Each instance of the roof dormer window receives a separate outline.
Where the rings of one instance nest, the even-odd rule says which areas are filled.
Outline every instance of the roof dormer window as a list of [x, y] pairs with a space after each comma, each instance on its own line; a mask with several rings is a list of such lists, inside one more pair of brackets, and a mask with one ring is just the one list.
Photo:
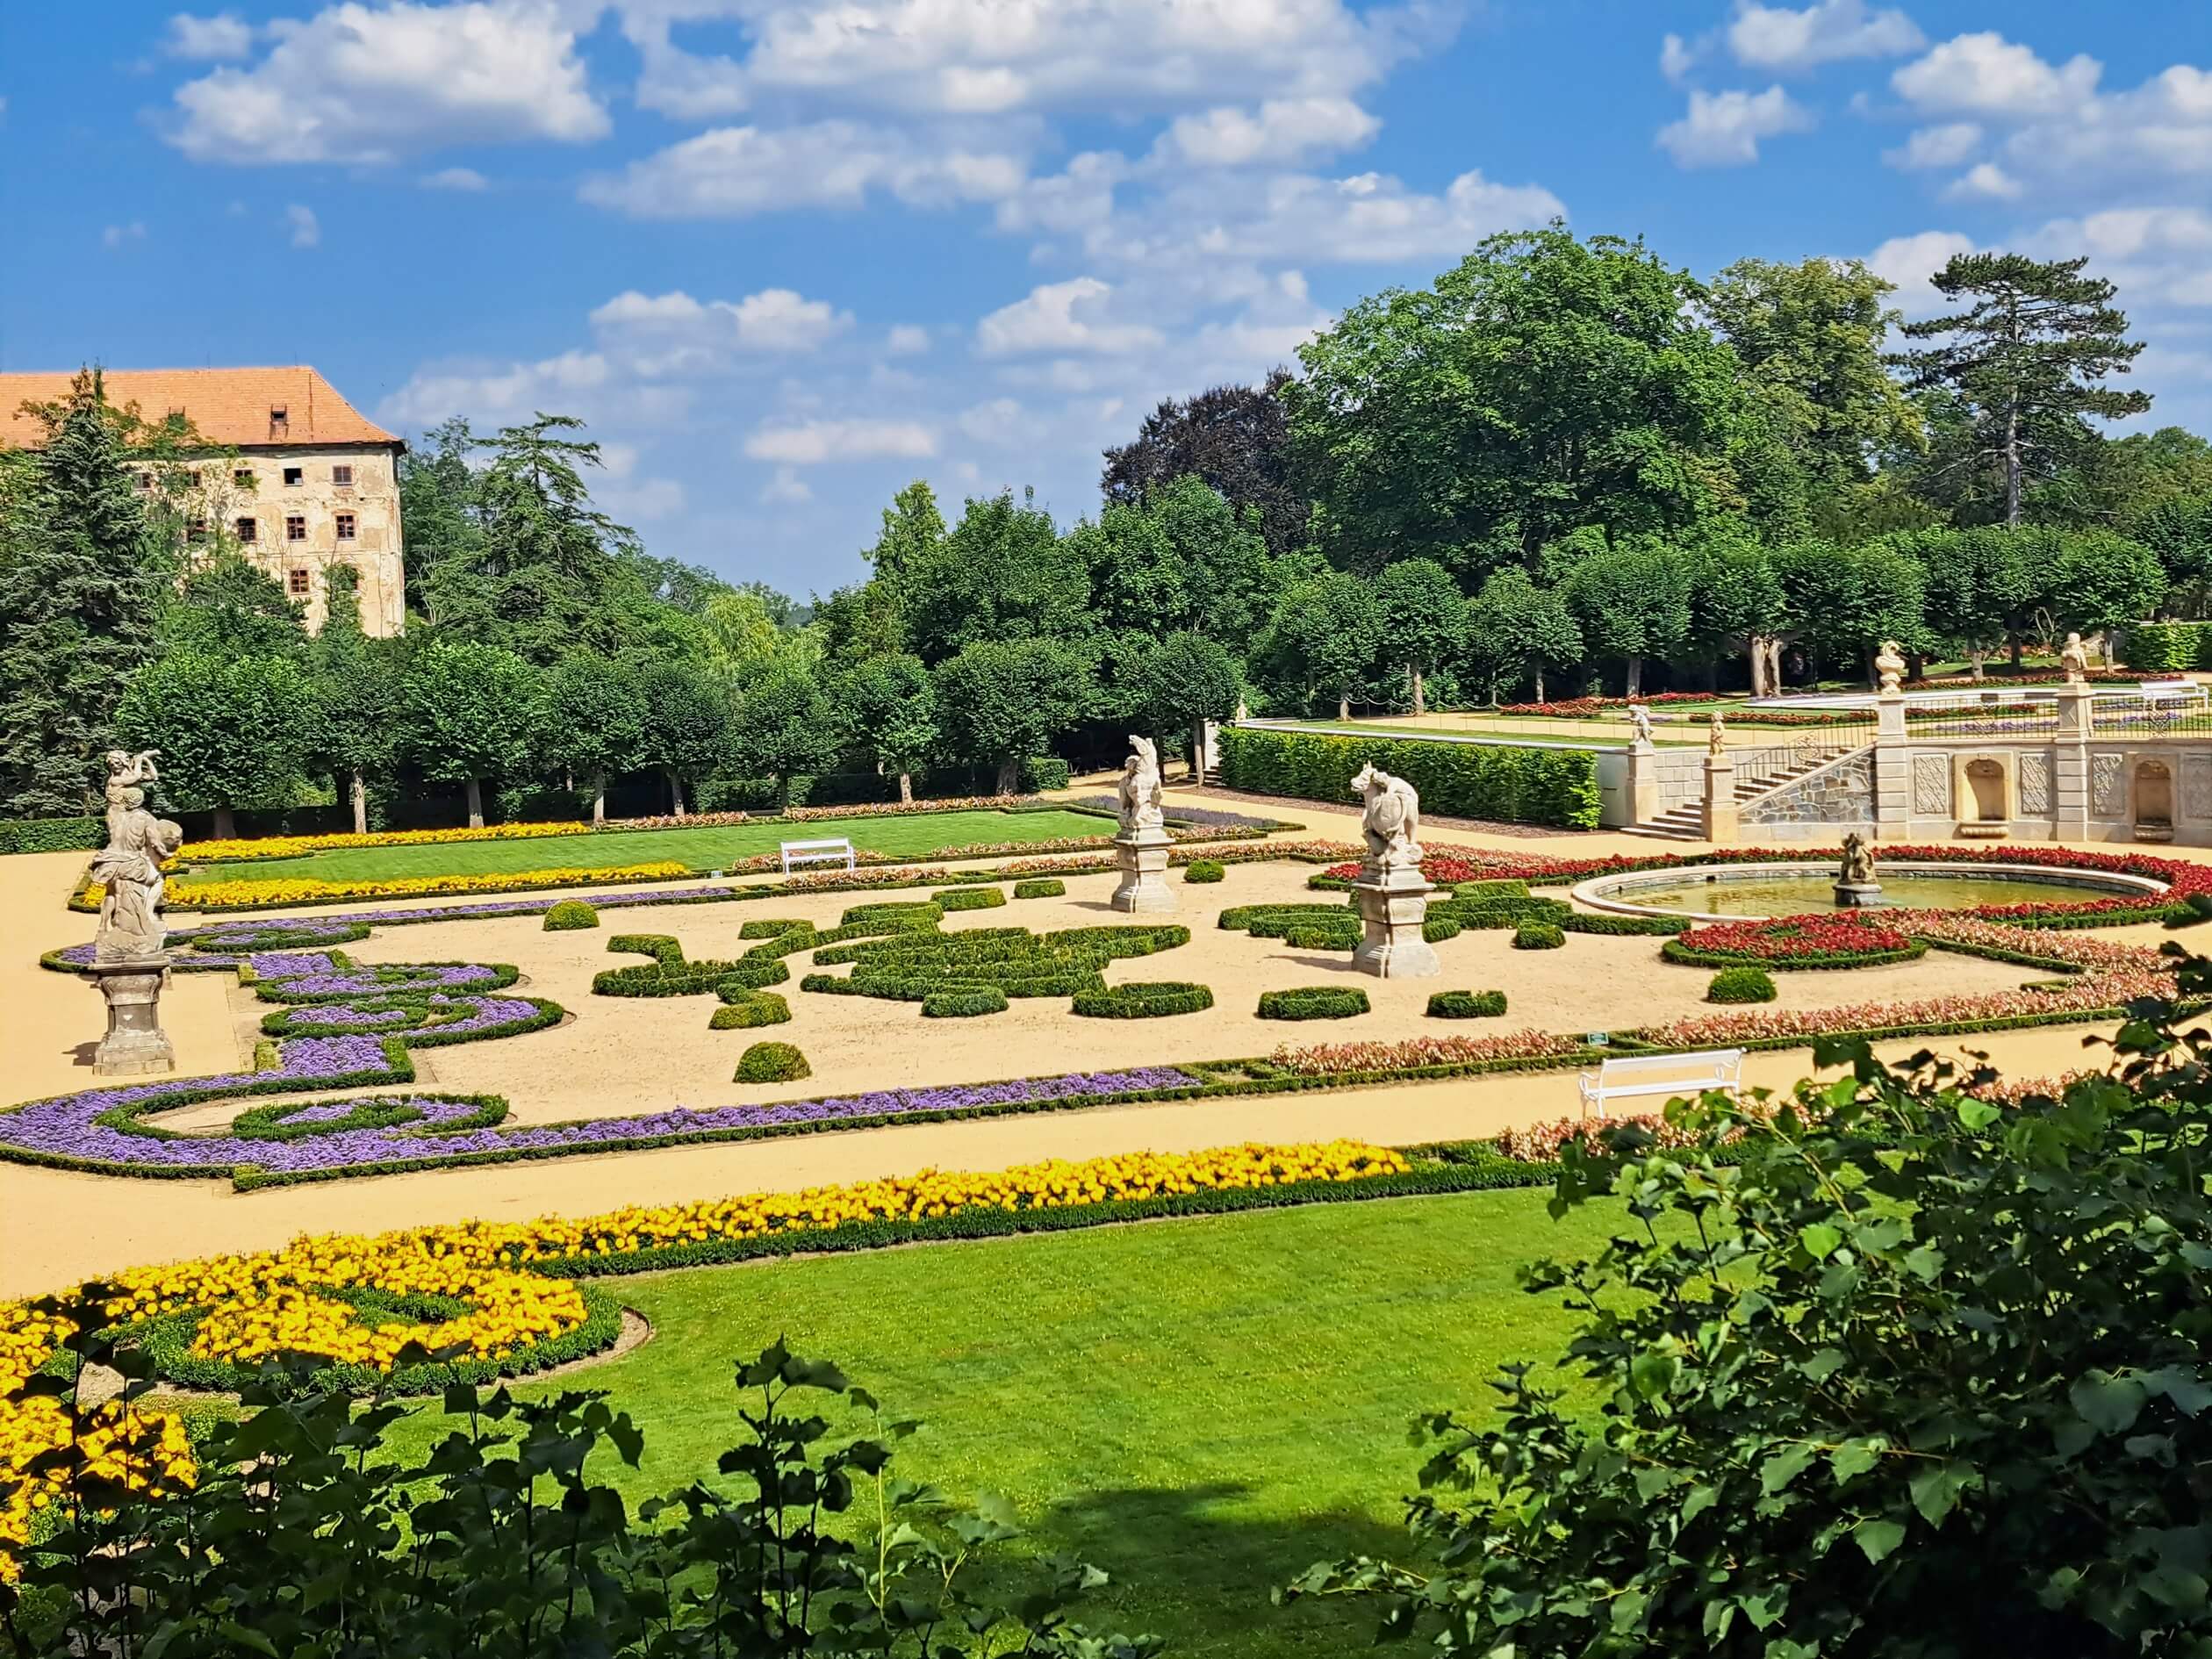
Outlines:
[[286, 406], [272, 406], [269, 410], [269, 425], [272, 435], [288, 434], [288, 409]]

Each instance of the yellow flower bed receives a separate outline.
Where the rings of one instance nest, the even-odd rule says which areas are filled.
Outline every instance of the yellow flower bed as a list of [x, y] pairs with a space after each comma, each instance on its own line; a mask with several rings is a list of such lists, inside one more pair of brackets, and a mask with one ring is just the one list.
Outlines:
[[183, 862], [193, 864], [298, 857], [328, 851], [565, 837], [592, 833], [592, 825], [579, 822], [386, 831], [359, 834], [347, 832], [307, 836], [283, 836], [194, 842]]
[[[216, 908], [240, 906], [276, 907], [335, 901], [485, 894], [522, 889], [603, 882], [616, 883], [681, 879], [694, 873], [686, 864], [672, 860], [597, 869], [563, 867], [531, 871], [348, 881], [326, 881], [305, 879], [257, 880], [242, 878], [195, 884], [171, 884], [165, 898], [169, 909]], [[97, 906], [104, 893], [100, 883], [90, 883], [85, 890], [85, 901]]]

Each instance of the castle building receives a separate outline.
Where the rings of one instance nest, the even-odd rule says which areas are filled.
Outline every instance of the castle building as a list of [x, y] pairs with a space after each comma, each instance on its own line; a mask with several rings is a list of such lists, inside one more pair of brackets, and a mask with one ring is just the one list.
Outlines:
[[[327, 572], [340, 564], [356, 570], [363, 627], [370, 636], [396, 636], [405, 622], [404, 564], [397, 463], [406, 443], [362, 416], [313, 367], [284, 367], [103, 371], [106, 398], [151, 424], [181, 413], [204, 439], [236, 456], [191, 467], [185, 504], [187, 542], [235, 547], [304, 606], [310, 631], [320, 628], [326, 614]], [[22, 406], [66, 399], [73, 376], [63, 373], [0, 373], [0, 448], [36, 448], [46, 428]], [[151, 472], [140, 475], [138, 486], [151, 492], [157, 485]]]

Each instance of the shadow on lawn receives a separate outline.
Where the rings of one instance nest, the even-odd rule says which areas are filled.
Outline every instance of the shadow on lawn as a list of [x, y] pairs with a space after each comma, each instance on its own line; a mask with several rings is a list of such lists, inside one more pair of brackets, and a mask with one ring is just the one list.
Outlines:
[[1075, 1555], [1107, 1570], [1113, 1583], [1090, 1598], [1087, 1624], [1165, 1635], [1174, 1659], [1252, 1659], [1347, 1654], [1372, 1646], [1377, 1608], [1356, 1603], [1306, 1601], [1285, 1609], [1271, 1604], [1271, 1592], [1317, 1562], [1363, 1554], [1404, 1561], [1415, 1555], [1411, 1535], [1368, 1514], [1336, 1512], [1295, 1517], [1254, 1517], [1246, 1512], [1251, 1487], [1218, 1483], [1182, 1488], [1112, 1490], [1074, 1495], [1029, 1519], [1031, 1538], [1048, 1549]]

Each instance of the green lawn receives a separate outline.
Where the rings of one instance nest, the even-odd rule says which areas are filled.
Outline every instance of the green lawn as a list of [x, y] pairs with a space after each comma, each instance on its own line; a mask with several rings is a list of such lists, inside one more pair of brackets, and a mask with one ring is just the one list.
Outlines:
[[[1556, 1225], [1545, 1216], [1545, 1190], [1521, 1190], [1426, 1199], [1347, 1203], [654, 1275], [615, 1284], [656, 1325], [657, 1338], [633, 1355], [563, 1381], [609, 1390], [646, 1432], [643, 1468], [633, 1474], [608, 1457], [601, 1472], [636, 1498], [712, 1475], [716, 1454], [736, 1439], [730, 1362], [781, 1334], [804, 1356], [833, 1359], [897, 1414], [927, 1420], [898, 1453], [898, 1470], [963, 1498], [992, 1490], [1013, 1500], [1038, 1553], [1078, 1553], [1113, 1575], [1089, 1621], [1166, 1634], [1178, 1659], [1341, 1655], [1369, 1645], [1370, 1612], [1345, 1606], [1272, 1608], [1268, 1592], [1313, 1561], [1354, 1553], [1407, 1553], [1398, 1509], [1422, 1459], [1405, 1434], [1414, 1412], [1450, 1404], [1479, 1411], [1501, 1361], [1558, 1355], [1566, 1316], [1515, 1286], [1515, 1267], [1540, 1254], [1594, 1247], [1608, 1228], [1605, 1211], [1580, 1210]], [[403, 1444], [427, 1444], [429, 1428], [408, 1425]]]
[[703, 873], [761, 853], [773, 854], [781, 841], [845, 837], [859, 850], [906, 858], [926, 858], [949, 848], [987, 843], [1021, 843], [1112, 834], [1111, 817], [1054, 808], [1023, 812], [975, 810], [791, 824], [771, 822], [701, 828], [601, 832], [590, 835], [335, 850], [298, 858], [210, 865], [176, 878], [181, 883], [308, 878], [334, 881], [519, 872], [557, 867], [603, 868], [675, 859]]

